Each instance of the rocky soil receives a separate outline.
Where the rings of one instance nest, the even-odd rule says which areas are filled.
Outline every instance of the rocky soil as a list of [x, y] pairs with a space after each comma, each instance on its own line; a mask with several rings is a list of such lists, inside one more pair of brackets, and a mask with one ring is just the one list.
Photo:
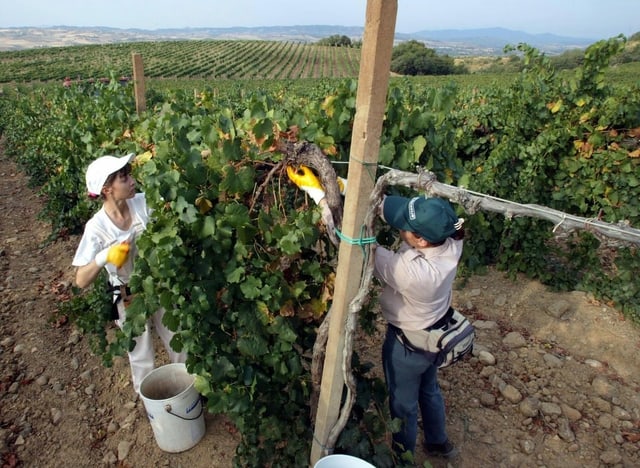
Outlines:
[[[435, 466], [470, 467], [640, 467], [640, 329], [625, 319], [617, 311], [579, 292], [559, 294], [524, 278], [514, 282], [493, 270], [482, 276], [475, 276], [455, 291], [456, 306], [473, 318], [478, 334], [474, 357], [441, 372], [441, 383], [446, 397], [450, 438], [461, 448], [460, 458], [448, 462], [429, 460], [418, 452], [418, 462]], [[0, 456], [3, 468], [19, 466], [230, 467], [239, 437], [234, 427], [222, 416], [206, 415], [206, 433], [202, 441], [190, 450], [174, 455], [158, 449], [142, 403], [132, 392], [126, 358], [117, 359], [112, 368], [105, 368], [91, 352], [86, 339], [69, 324], [56, 319], [57, 302], [70, 285], [74, 274], [69, 264], [78, 241], [77, 237], [45, 244], [50, 228], [36, 218], [42, 202], [13, 163], [0, 155], [0, 198], [2, 217], [0, 230]], [[363, 337], [359, 344], [371, 358], [379, 360], [380, 337]], [[159, 353], [158, 365], [165, 362]]]

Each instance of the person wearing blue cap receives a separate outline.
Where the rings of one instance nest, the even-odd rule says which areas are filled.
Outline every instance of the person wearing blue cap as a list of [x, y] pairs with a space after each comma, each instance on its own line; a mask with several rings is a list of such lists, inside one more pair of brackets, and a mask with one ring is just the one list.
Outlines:
[[382, 314], [389, 324], [382, 350], [383, 367], [389, 395], [390, 416], [401, 419], [402, 425], [400, 431], [393, 434], [394, 449], [402, 459], [407, 451], [414, 455], [416, 446], [418, 409], [421, 413], [424, 436], [424, 448], [427, 455], [454, 458], [459, 452], [447, 437], [444, 400], [437, 381], [437, 368], [426, 355], [408, 344], [428, 336], [428, 331], [444, 326], [452, 313], [452, 292], [458, 263], [462, 253], [464, 232], [462, 228], [463, 219], [459, 219], [448, 201], [440, 198], [387, 196], [383, 201], [381, 215], [384, 221], [400, 231], [401, 245], [396, 252], [377, 245], [375, 252], [375, 275], [384, 285], [379, 298]]

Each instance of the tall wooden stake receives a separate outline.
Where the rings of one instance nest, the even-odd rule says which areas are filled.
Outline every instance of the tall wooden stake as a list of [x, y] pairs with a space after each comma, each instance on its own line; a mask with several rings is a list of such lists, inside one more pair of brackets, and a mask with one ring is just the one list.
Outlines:
[[137, 53], [132, 53], [133, 71], [134, 87], [134, 91], [137, 113], [139, 114], [146, 110], [145, 85], [145, 81], [143, 63], [141, 55]]
[[[347, 189], [345, 200], [342, 233], [349, 238], [355, 239], [361, 236], [360, 231], [368, 208], [367, 201], [374, 185], [388, 85], [397, 11], [397, 0], [368, 0], [358, 82], [356, 109], [350, 154]], [[340, 244], [328, 340], [326, 349], [311, 457], [311, 466], [328, 453], [325, 448], [328, 436], [338, 417], [344, 386], [342, 367], [345, 332], [345, 322], [349, 304], [359, 289], [364, 259], [361, 247], [342, 240]]]

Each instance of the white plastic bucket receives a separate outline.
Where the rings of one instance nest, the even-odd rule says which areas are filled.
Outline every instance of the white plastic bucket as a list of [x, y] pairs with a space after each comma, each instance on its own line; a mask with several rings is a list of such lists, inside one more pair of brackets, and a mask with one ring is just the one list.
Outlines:
[[188, 373], [184, 364], [180, 363], [175, 363], [159, 367], [150, 372], [143, 380], [140, 387], [140, 392], [158, 447], [167, 452], [179, 452], [187, 450], [196, 445], [203, 438], [205, 431], [205, 425], [203, 407], [201, 396], [194, 387], [194, 377]]
[[337, 454], [333, 455], [329, 455], [320, 459], [315, 463], [314, 468], [375, 468], [375, 466], [359, 458], [353, 456], [342, 454]]

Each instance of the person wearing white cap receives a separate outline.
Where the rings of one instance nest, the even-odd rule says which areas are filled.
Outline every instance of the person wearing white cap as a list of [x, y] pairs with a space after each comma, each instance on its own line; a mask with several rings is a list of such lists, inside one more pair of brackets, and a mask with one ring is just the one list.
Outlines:
[[[109, 283], [113, 291], [114, 316], [117, 325], [121, 327], [126, 317], [126, 306], [129, 300], [128, 282], [133, 269], [133, 261], [137, 251], [135, 245], [136, 237], [142, 233], [149, 221], [150, 211], [147, 205], [144, 193], [136, 193], [136, 183], [131, 174], [131, 163], [135, 157], [134, 153], [119, 157], [107, 155], [98, 158], [89, 165], [86, 172], [86, 184], [90, 197], [102, 199], [102, 207], [87, 223], [72, 262], [73, 266], [77, 267], [75, 281], [78, 287], [85, 288], [94, 282], [103, 268], [107, 270]], [[186, 353], [175, 353], [169, 343], [174, 334], [165, 327], [161, 320], [165, 310], [161, 309], [149, 318], [144, 332], [137, 338], [135, 348], [128, 353], [131, 369], [134, 392], [139, 393], [140, 385], [145, 376], [155, 368], [155, 357], [153, 341], [150, 331], [152, 325], [155, 328], [165, 347], [172, 362], [185, 362]]]

